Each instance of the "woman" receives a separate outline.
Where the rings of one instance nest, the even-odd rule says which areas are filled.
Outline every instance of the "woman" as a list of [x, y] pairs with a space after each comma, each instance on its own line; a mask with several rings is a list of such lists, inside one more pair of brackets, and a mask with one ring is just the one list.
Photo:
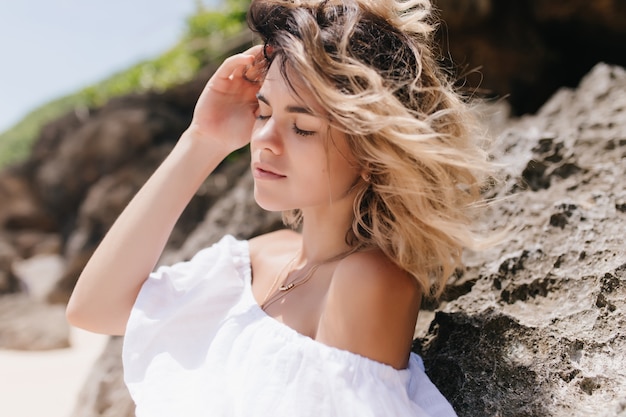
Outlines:
[[[410, 349], [422, 294], [439, 291], [459, 261], [462, 248], [474, 242], [466, 209], [478, 199], [478, 173], [489, 168], [484, 153], [478, 148], [467, 108], [452, 91], [431, 53], [430, 5], [428, 1], [358, 0], [333, 1], [253, 0], [248, 22], [265, 43], [226, 60], [210, 80], [197, 103], [192, 122], [171, 153], [113, 225], [81, 275], [68, 306], [68, 318], [73, 324], [98, 333], [125, 334], [124, 359], [125, 377], [140, 416], [454, 416], [454, 411], [424, 374], [420, 359]], [[178, 217], [204, 179], [228, 154], [250, 142], [255, 199], [263, 209], [283, 212], [286, 223], [295, 230], [282, 230], [241, 242], [228, 235], [190, 260], [151, 272]]]

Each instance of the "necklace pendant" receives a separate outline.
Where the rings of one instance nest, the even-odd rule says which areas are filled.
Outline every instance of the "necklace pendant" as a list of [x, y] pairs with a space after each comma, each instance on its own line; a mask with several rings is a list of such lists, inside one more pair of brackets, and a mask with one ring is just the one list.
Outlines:
[[292, 283], [287, 284], [289, 285], [283, 285], [279, 287], [279, 290], [285, 292], [283, 291], [288, 291], [292, 289], [294, 286], [294, 284]]

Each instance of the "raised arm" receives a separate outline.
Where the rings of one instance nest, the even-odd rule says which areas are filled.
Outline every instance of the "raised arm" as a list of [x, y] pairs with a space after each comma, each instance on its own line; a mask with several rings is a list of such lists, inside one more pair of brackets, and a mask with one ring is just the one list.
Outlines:
[[196, 106], [192, 122], [169, 155], [132, 200], [113, 225], [82, 272], [67, 306], [67, 317], [70, 324], [95, 332], [109, 334], [123, 334], [131, 310], [141, 286], [154, 267], [178, 218], [203, 181], [229, 153], [248, 144], [257, 104], [256, 96], [259, 86], [243, 76], [245, 69], [251, 66], [256, 56], [261, 53], [261, 47], [254, 47], [244, 53], [228, 58], [216, 72], [203, 91]]

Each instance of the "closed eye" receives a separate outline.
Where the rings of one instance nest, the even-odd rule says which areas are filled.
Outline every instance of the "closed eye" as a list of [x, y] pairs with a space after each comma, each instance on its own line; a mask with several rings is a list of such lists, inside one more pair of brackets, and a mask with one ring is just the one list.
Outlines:
[[304, 130], [298, 128], [296, 124], [294, 123], [292, 127], [293, 131], [298, 135], [308, 137], [313, 135], [317, 132]]

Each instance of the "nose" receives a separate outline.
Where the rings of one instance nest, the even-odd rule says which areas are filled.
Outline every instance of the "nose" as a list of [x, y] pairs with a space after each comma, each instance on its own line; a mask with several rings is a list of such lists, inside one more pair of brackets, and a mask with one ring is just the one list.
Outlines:
[[251, 145], [252, 149], [261, 150], [267, 150], [277, 155], [281, 154], [283, 151], [283, 144], [279, 134], [277, 124], [274, 118], [270, 117], [269, 119], [257, 124], [253, 130], [251, 137]]

